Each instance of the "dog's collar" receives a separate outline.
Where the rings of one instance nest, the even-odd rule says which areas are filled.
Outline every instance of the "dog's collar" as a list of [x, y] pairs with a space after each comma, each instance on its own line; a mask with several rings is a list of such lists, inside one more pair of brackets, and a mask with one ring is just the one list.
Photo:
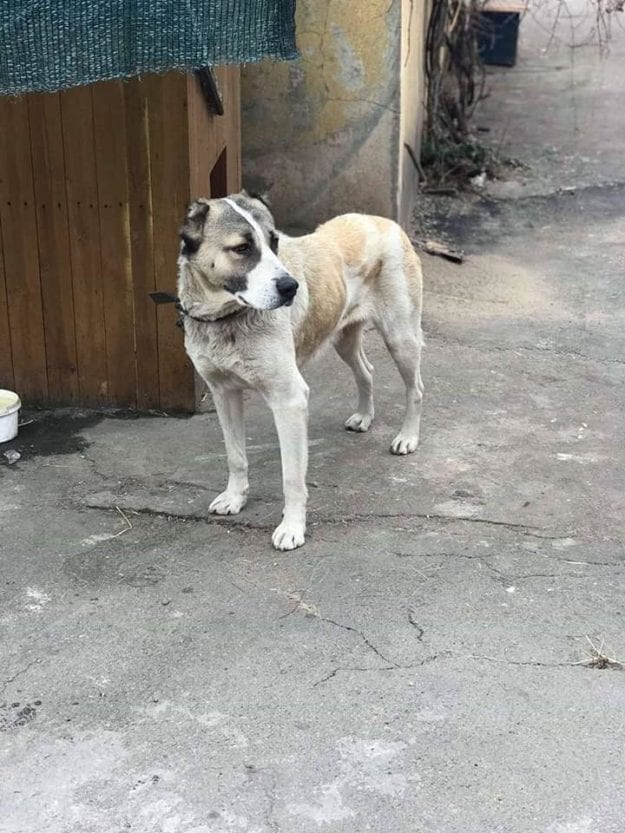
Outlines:
[[184, 329], [184, 320], [188, 318], [201, 323], [215, 323], [229, 317], [239, 314], [243, 309], [236, 309], [223, 315], [212, 318], [193, 316], [185, 309], [179, 297], [169, 293], [159, 291], [148, 294], [155, 304], [159, 305], [173, 303], [180, 314], [176, 322], [176, 326]]

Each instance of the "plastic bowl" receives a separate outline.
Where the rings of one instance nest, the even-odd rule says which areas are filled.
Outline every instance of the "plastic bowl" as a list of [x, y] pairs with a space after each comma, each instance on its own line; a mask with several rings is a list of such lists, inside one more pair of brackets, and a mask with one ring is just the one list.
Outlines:
[[21, 406], [21, 402], [19, 396], [12, 391], [0, 389], [0, 443], [8, 442], [17, 436], [18, 430], [18, 413]]

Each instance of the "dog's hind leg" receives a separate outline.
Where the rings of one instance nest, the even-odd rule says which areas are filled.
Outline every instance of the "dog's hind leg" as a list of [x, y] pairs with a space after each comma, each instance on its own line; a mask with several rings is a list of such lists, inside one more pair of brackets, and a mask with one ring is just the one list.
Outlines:
[[247, 461], [245, 442], [245, 433], [242, 391], [215, 386], [210, 386], [222, 430], [226, 449], [229, 473], [227, 489], [215, 498], [210, 505], [209, 512], [222, 515], [237, 514], [244, 506], [247, 501], [248, 488]]
[[337, 334], [334, 340], [335, 349], [344, 362], [351, 368], [356, 381], [358, 392], [358, 402], [357, 411], [345, 421], [345, 426], [347, 430], [358, 432], [366, 432], [370, 426], [374, 416], [374, 411], [372, 387], [372, 373], [373, 367], [368, 360], [363, 349], [363, 338], [364, 321], [350, 325]]
[[404, 455], [416, 451], [419, 440], [421, 409], [424, 390], [420, 370], [421, 354], [423, 338], [419, 321], [413, 322], [413, 316], [409, 316], [403, 321], [391, 321], [381, 318], [376, 324], [399, 371], [406, 387], [406, 409], [403, 423], [399, 432], [392, 442], [390, 449], [393, 454]]

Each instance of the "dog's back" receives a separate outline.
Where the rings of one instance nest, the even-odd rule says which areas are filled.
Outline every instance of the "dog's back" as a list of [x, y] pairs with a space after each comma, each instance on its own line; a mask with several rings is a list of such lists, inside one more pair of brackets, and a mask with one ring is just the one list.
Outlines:
[[314, 233], [298, 238], [281, 238], [280, 258], [301, 283], [292, 312], [298, 358], [304, 362], [335, 332], [359, 322], [376, 321], [388, 311], [395, 318], [399, 304], [403, 314], [412, 317], [416, 328], [420, 325], [422, 282], [420, 262], [407, 236], [398, 224], [385, 218], [359, 214], [347, 214], [338, 216], [318, 227]]

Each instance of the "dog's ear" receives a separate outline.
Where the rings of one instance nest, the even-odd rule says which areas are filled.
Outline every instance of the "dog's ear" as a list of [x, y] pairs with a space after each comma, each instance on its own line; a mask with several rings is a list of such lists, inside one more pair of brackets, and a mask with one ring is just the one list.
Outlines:
[[187, 214], [179, 233], [183, 243], [183, 254], [188, 255], [195, 253], [200, 247], [202, 240], [204, 227], [210, 208], [210, 204], [208, 200], [202, 198], [191, 203], [188, 209]]
[[261, 194], [257, 192], [251, 191], [246, 190], [248, 189], [243, 189], [241, 193], [250, 199], [259, 201], [267, 208], [271, 211], [271, 205], [269, 195], [266, 193]]
[[208, 214], [210, 207], [210, 201], [205, 198], [199, 198], [193, 201], [188, 207], [187, 218], [192, 219], [201, 219], [203, 222]]

